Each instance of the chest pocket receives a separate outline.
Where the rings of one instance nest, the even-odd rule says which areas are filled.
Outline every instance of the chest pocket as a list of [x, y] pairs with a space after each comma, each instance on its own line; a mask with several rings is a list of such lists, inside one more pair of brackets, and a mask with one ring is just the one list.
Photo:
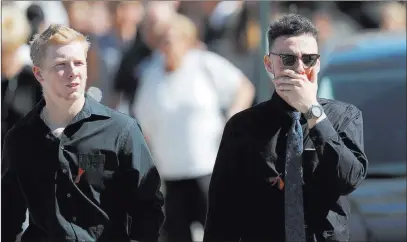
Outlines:
[[79, 154], [78, 159], [79, 163], [78, 170], [74, 179], [75, 183], [79, 184], [86, 182], [90, 184], [95, 190], [99, 191], [104, 190], [105, 186], [104, 182], [112, 176], [111, 172], [105, 170], [105, 165], [106, 159], [104, 154]]

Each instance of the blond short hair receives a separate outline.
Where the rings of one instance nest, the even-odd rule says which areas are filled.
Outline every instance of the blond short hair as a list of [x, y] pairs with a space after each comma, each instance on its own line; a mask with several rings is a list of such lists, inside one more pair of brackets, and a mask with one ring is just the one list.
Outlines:
[[35, 66], [41, 66], [42, 62], [45, 57], [47, 49], [49, 45], [69, 44], [75, 41], [79, 41], [84, 43], [84, 49], [86, 56], [90, 46], [90, 43], [86, 36], [73, 29], [60, 24], [51, 24], [47, 29], [40, 34], [35, 35], [33, 39], [30, 43], [30, 56], [32, 61]]
[[19, 47], [27, 43], [31, 33], [31, 28], [27, 19], [27, 18], [22, 10], [16, 6], [12, 5], [6, 5], [2, 7], [1, 20], [2, 37], [1, 35], [1, 43], [3, 51], [10, 52], [16, 51]]

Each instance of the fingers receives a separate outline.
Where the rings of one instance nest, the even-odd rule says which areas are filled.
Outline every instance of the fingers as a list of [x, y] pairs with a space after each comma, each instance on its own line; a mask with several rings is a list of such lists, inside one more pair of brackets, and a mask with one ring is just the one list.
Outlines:
[[273, 80], [273, 81], [276, 86], [285, 85], [291, 85], [300, 87], [301, 86], [303, 81], [299, 79], [293, 79], [289, 77], [280, 77], [282, 78], [277, 78]]
[[287, 69], [289, 70], [283, 70], [283, 75], [294, 79], [298, 79], [306, 81], [308, 80], [306, 76], [307, 75], [300, 74], [292, 70]]
[[319, 68], [315, 67], [313, 68], [312, 69], [310, 75], [310, 80], [312, 83], [316, 83], [317, 81], [318, 74], [319, 70]]
[[292, 91], [295, 87], [294, 85], [288, 84], [282, 84], [277, 86], [276, 84], [276, 89], [280, 91]]

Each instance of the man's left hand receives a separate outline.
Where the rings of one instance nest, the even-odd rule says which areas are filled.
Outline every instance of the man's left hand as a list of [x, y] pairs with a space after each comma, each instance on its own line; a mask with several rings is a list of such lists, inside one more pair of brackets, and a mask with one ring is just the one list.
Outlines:
[[277, 78], [273, 80], [275, 85], [277, 94], [281, 97], [291, 106], [297, 110], [302, 113], [306, 113], [313, 104], [317, 104], [317, 92], [318, 88], [317, 79], [317, 75], [315, 68], [311, 70], [310, 79], [305, 75], [299, 74], [292, 70], [284, 70], [282, 75], [288, 78]]

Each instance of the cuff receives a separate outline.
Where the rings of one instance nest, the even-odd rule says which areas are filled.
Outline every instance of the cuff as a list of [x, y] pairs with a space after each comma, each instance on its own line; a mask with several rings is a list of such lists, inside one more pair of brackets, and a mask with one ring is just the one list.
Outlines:
[[328, 118], [325, 118], [325, 119], [316, 124], [313, 128], [310, 129], [309, 133], [310, 137], [314, 144], [315, 148], [319, 148], [325, 144], [327, 142], [331, 140], [335, 143], [340, 144], [339, 136], [337, 132], [333, 126], [330, 122]]

